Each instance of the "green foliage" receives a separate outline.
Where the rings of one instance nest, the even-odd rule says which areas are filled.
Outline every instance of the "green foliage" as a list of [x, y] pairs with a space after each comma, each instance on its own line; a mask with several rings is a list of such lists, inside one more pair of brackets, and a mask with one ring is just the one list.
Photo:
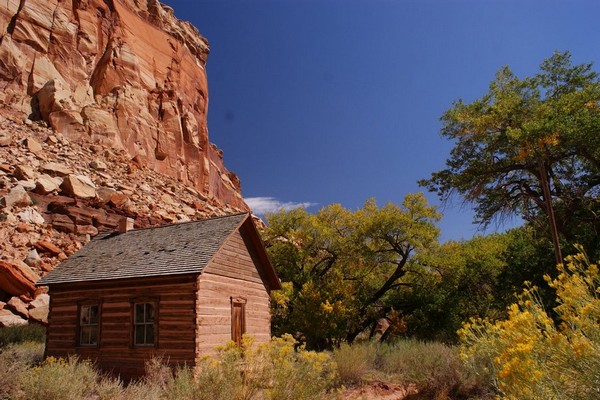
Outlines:
[[[409, 292], [405, 292], [396, 302], [407, 305], [404, 310], [408, 318], [409, 333], [418, 337], [430, 340], [441, 340], [454, 343], [457, 339], [456, 332], [470, 317], [498, 317], [506, 305], [502, 302], [505, 296], [499, 296], [500, 277], [507, 265], [507, 247], [509, 242], [506, 234], [495, 234], [487, 236], [477, 236], [469, 240], [447, 242], [419, 256], [419, 263], [426, 267], [420, 278], [421, 284], [413, 286]], [[425, 275], [429, 279], [422, 279]]]
[[569, 257], [567, 266], [559, 265], [556, 279], [548, 278], [549, 284], [556, 292], [556, 306], [554, 310], [557, 316], [558, 323], [549, 317], [538, 297], [537, 290], [533, 287], [524, 291], [517, 302], [509, 308], [507, 319], [493, 323], [487, 320], [475, 320], [465, 325], [460, 332], [462, 343], [461, 355], [475, 373], [479, 373], [493, 383], [503, 398], [524, 400], [533, 399], [585, 399], [598, 398], [600, 391], [600, 308], [600, 273], [597, 265], [589, 263], [583, 254]]
[[268, 224], [263, 233], [271, 259], [284, 285], [284, 290], [274, 295], [275, 311], [273, 324], [275, 333], [294, 332], [312, 348], [329, 348], [346, 340], [352, 341], [358, 334], [393, 309], [392, 295], [406, 286], [411, 274], [418, 268], [413, 260], [417, 254], [425, 251], [436, 243], [439, 232], [435, 224], [441, 218], [434, 206], [430, 207], [422, 194], [408, 194], [401, 206], [389, 203], [379, 209], [373, 200], [367, 201], [362, 209], [351, 211], [336, 204], [325, 207], [315, 214], [310, 214], [301, 209], [279, 212], [268, 216]]
[[46, 328], [40, 325], [30, 324], [31, 325], [16, 326], [18, 325], [0, 328], [0, 348], [12, 343], [32, 342], [45, 343]]
[[[596, 233], [600, 223], [596, 217], [599, 205], [595, 195], [600, 176], [600, 114], [600, 82], [591, 64], [572, 65], [570, 53], [556, 53], [541, 64], [539, 74], [519, 80], [508, 67], [502, 68], [490, 84], [488, 93], [468, 105], [459, 99], [442, 117], [443, 126], [441, 134], [455, 143], [445, 169], [432, 174], [431, 178], [419, 183], [438, 194], [442, 200], [447, 200], [456, 193], [475, 206], [478, 221], [487, 225], [494, 217], [517, 214], [544, 227], [548, 227], [548, 208], [545, 203], [544, 186], [548, 186], [558, 222], [558, 230], [569, 240], [586, 222]], [[571, 224], [572, 216], [577, 216], [577, 224]], [[544, 184], [543, 176], [548, 179], [548, 185]]]

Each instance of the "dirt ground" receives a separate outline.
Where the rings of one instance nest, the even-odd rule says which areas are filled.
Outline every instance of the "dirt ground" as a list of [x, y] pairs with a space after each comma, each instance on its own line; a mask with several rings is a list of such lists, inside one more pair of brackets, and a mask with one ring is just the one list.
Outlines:
[[397, 384], [393, 384], [382, 382], [371, 382], [359, 386], [346, 388], [339, 396], [337, 400], [403, 400], [409, 395], [418, 393], [413, 385], [405, 386]]

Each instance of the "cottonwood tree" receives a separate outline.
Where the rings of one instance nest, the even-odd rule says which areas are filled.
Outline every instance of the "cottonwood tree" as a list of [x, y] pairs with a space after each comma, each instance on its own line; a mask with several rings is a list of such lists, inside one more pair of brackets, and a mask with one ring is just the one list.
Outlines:
[[284, 289], [274, 294], [275, 310], [273, 321], [275, 333], [291, 332], [304, 341], [312, 348], [329, 348], [345, 340], [352, 342], [358, 334], [374, 324], [380, 318], [394, 310], [394, 293], [414, 284], [415, 278], [407, 279], [410, 275], [419, 273], [415, 256], [436, 244], [439, 233], [436, 223], [440, 217], [435, 207], [429, 206], [423, 194], [408, 194], [401, 205], [389, 203], [381, 208], [372, 200], [367, 201], [362, 209], [351, 211], [338, 204], [327, 206], [313, 215], [302, 209], [275, 213], [267, 216], [268, 223], [262, 234], [273, 263], [283, 283]]
[[517, 214], [529, 221], [542, 221], [549, 226], [557, 263], [562, 262], [559, 235], [568, 240], [569, 220], [576, 215], [579, 223], [588, 222], [595, 233], [600, 227], [598, 216], [598, 186], [600, 182], [600, 85], [597, 72], [592, 71], [592, 64], [573, 65], [569, 52], [556, 53], [541, 64], [539, 74], [520, 79], [507, 67], [501, 68], [490, 85], [488, 93], [468, 105], [459, 99], [442, 117], [443, 126], [441, 135], [455, 142], [445, 169], [433, 173], [431, 178], [420, 181], [421, 185], [438, 194], [444, 202], [456, 194], [475, 206], [476, 221], [485, 225], [498, 217]]

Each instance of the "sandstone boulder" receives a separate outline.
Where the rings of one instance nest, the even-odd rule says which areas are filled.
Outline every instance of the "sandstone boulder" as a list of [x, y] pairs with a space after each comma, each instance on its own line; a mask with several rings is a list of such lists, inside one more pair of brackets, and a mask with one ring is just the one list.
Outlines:
[[19, 315], [24, 318], [28, 318], [29, 314], [28, 309], [27, 311], [27, 306], [20, 298], [15, 296], [10, 299], [7, 303], [8, 308], [10, 308], [14, 313]]
[[18, 296], [23, 294], [28, 295], [35, 293], [35, 288], [34, 284], [39, 280], [39, 276], [34, 272], [26, 264], [15, 261], [12, 262], [0, 261], [0, 290], [10, 294]]
[[92, 198], [96, 197], [96, 187], [90, 178], [84, 175], [78, 175], [72, 174], [65, 177], [65, 178], [61, 187], [64, 193], [70, 196], [73, 196], [81, 198]]
[[5, 207], [20, 206], [27, 206], [32, 204], [31, 198], [29, 196], [26, 190], [21, 185], [17, 185], [5, 196], [2, 199], [2, 203]]
[[56, 177], [52, 177], [46, 174], [43, 174], [37, 178], [35, 192], [42, 194], [47, 194], [55, 192], [59, 190], [60, 186], [63, 182], [63, 179]]
[[0, 312], [0, 327], [27, 325], [28, 321], [14, 314], [7, 309], [2, 309]]
[[68, 166], [64, 164], [55, 162], [51, 162], [47, 163], [42, 166], [42, 170], [51, 174], [54, 175], [62, 176], [66, 176], [70, 174], [73, 174], [73, 170]]

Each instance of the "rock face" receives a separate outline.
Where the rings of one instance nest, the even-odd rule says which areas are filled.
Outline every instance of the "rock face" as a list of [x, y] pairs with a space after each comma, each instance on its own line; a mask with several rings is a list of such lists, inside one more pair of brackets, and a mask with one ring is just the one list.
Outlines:
[[[0, 104], [23, 112], [33, 121], [42, 120], [70, 141], [89, 141], [125, 152], [135, 162], [193, 187], [201, 194], [219, 204], [247, 210], [240, 193], [239, 178], [225, 169], [220, 151], [209, 142], [206, 118], [208, 102], [208, 93], [205, 65], [209, 51], [208, 43], [191, 24], [178, 20], [171, 9], [155, 0], [5, 0], [0, 5]], [[56, 190], [47, 182], [38, 182], [42, 193]], [[40, 143], [34, 142], [27, 145], [32, 153], [41, 151]], [[10, 145], [14, 139], [4, 134], [0, 146]]]

